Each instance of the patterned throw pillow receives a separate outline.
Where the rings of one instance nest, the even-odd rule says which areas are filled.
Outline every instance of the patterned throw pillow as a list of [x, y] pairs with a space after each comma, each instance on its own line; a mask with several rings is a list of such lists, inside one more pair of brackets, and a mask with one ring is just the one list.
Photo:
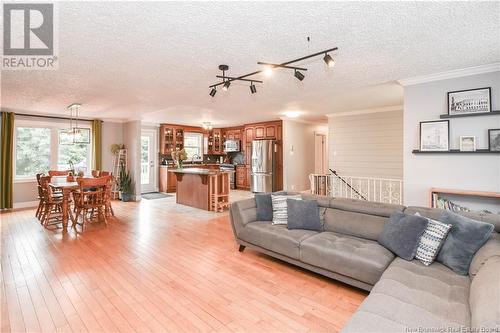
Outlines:
[[274, 225], [278, 224], [282, 224], [286, 225], [288, 217], [287, 214], [287, 199], [301, 200], [301, 195], [281, 195], [271, 194], [272, 201], [273, 215], [272, 224]]
[[[424, 265], [428, 266], [434, 261], [452, 226], [452, 225], [443, 223], [432, 219], [428, 219], [428, 224], [426, 229], [421, 237], [420, 241], [415, 258], [421, 261]], [[414, 214], [420, 216], [418, 212]]]

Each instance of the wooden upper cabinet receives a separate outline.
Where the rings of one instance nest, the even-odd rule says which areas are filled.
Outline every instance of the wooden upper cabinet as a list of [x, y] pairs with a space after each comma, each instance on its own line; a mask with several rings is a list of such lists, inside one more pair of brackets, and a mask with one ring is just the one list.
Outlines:
[[276, 139], [276, 134], [277, 132], [276, 125], [266, 125], [265, 128], [265, 138], [268, 139]]
[[265, 134], [266, 131], [264, 126], [256, 126], [254, 130], [254, 138], [257, 139], [263, 139], [267, 136]]
[[251, 142], [254, 138], [254, 128], [252, 127], [245, 127], [245, 139], [246, 143]]

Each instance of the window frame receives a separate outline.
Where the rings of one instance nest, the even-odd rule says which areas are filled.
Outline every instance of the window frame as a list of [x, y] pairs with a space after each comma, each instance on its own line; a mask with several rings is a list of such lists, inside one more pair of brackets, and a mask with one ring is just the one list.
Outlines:
[[[49, 166], [51, 170], [56, 170], [58, 165], [59, 145], [59, 130], [68, 128], [68, 122], [56, 122], [32, 120], [20, 119], [16, 119], [14, 126], [13, 151], [13, 183], [24, 183], [36, 181], [36, 175], [28, 176], [19, 176], [16, 174], [17, 152], [17, 127], [26, 128], [46, 128], [50, 129], [50, 159]], [[87, 157], [90, 166], [93, 161], [92, 142], [92, 128], [91, 124], [84, 120], [79, 120], [79, 127], [90, 129], [90, 142]]]
[[[184, 132], [183, 145], [184, 148], [198, 148], [199, 150], [199, 154], [198, 154], [200, 157], [196, 159], [192, 159], [189, 161], [203, 161], [203, 133], [191, 131], [187, 131], [189, 132]], [[197, 146], [186, 146], [186, 137], [192, 135], [194, 135], [193, 134], [199, 137], [199, 145]]]

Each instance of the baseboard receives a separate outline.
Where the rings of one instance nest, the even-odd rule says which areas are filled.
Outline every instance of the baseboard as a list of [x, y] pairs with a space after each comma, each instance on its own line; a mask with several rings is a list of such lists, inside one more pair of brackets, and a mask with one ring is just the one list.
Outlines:
[[21, 202], [13, 203], [13, 209], [28, 208], [36, 208], [38, 205], [39, 201], [37, 200], [33, 201]]

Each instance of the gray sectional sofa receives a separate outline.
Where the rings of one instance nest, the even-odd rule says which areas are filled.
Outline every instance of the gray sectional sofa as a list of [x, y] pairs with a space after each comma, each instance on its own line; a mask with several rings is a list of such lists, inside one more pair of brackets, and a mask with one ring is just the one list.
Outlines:
[[303, 199], [318, 201], [323, 228], [322, 232], [303, 230], [289, 230], [283, 225], [272, 225], [271, 221], [257, 221], [256, 203], [254, 198], [232, 203], [230, 210], [230, 218], [235, 238], [241, 252], [247, 247], [326, 276], [371, 292], [344, 328], [342, 332], [416, 332], [425, 330], [440, 331], [449, 331], [469, 329], [487, 329], [500, 332], [500, 215], [463, 213], [469, 217], [493, 224], [495, 229], [491, 237], [476, 254], [471, 264], [468, 276], [459, 275], [437, 261], [426, 267], [417, 260], [407, 261], [397, 257], [376, 241], [392, 211], [399, 211], [411, 214], [418, 212], [425, 217], [437, 219], [442, 210], [387, 204], [303, 194]]

